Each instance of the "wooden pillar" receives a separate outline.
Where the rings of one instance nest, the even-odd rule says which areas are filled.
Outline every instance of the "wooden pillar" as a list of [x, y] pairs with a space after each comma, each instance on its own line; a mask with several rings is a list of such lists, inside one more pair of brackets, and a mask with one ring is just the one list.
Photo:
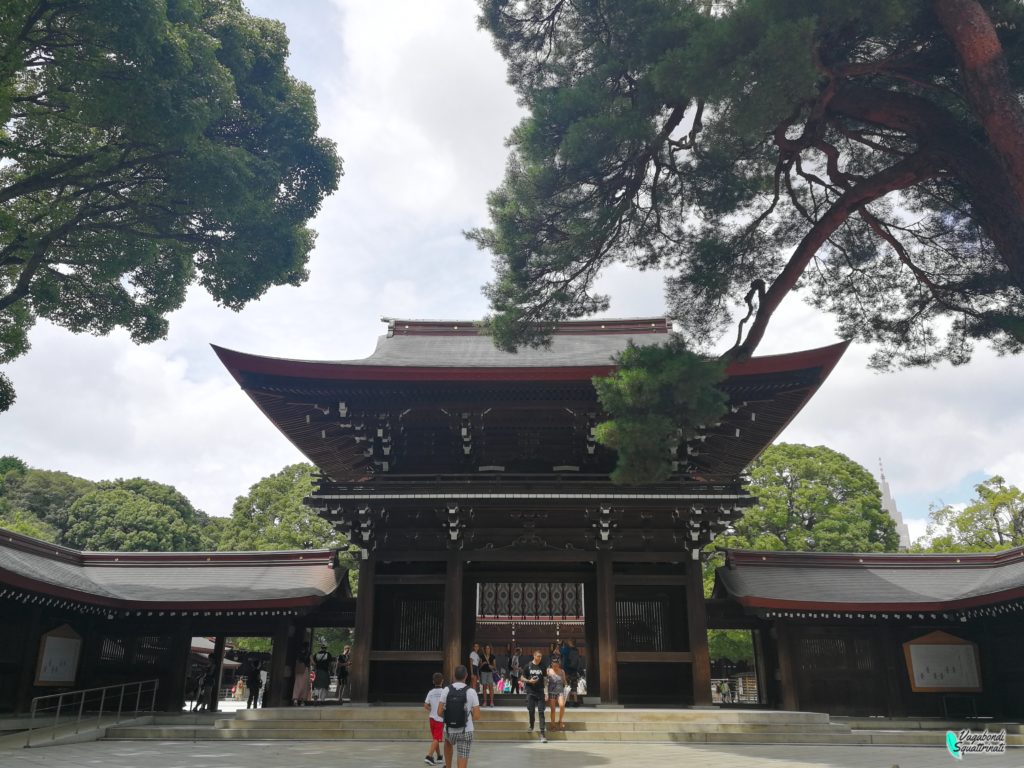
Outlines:
[[703, 575], [700, 560], [691, 560], [687, 563], [686, 596], [687, 621], [689, 640], [689, 649], [692, 656], [692, 681], [694, 706], [710, 706], [712, 702], [710, 662], [708, 643], [706, 608], [703, 587]]
[[214, 678], [215, 684], [210, 694], [209, 711], [214, 712], [218, 711], [220, 691], [222, 683], [223, 665], [226, 638], [223, 634], [215, 637], [215, 644], [213, 653], [214, 657]]
[[615, 604], [615, 589], [611, 556], [609, 552], [599, 552], [597, 558], [597, 612], [598, 646], [600, 670], [600, 695], [602, 704], [618, 704], [617, 647]]
[[457, 665], [464, 662], [462, 658], [463, 644], [463, 596], [464, 564], [457, 552], [449, 553], [446, 569], [445, 591], [444, 595], [443, 662], [443, 673], [447, 682], [454, 680], [454, 670]]
[[15, 702], [15, 713], [23, 713], [29, 711], [31, 703], [41, 636], [41, 627], [42, 607], [34, 604], [31, 609], [28, 625], [27, 632], [23, 634], [24, 642], [21, 657], [22, 662], [19, 674]]
[[776, 630], [778, 654], [778, 664], [780, 679], [782, 710], [799, 711], [799, 695], [797, 687], [797, 679], [795, 666], [796, 662], [793, 653], [794, 640], [791, 629], [784, 622], [776, 621]]
[[764, 638], [765, 629], [759, 628], [751, 631], [754, 654], [755, 672], [757, 684], [758, 704], [762, 706], [769, 705], [769, 660], [766, 653]]
[[902, 690], [902, 683], [906, 678], [905, 665], [903, 661], [902, 647], [892, 630], [891, 626], [887, 623], [871, 634], [876, 635], [877, 645], [877, 654], [885, 668], [886, 702], [887, 710], [885, 714], [889, 717], [900, 718], [907, 716], [907, 709]]
[[281, 620], [276, 624], [272, 638], [272, 651], [270, 669], [268, 675], [268, 681], [269, 691], [264, 691], [264, 706], [276, 707], [283, 706], [290, 699], [293, 685], [292, 677], [288, 674], [289, 642], [294, 629], [290, 620]]
[[352, 703], [368, 703], [370, 683], [370, 657], [373, 639], [372, 634], [374, 618], [375, 584], [375, 558], [370, 556], [360, 561], [358, 581], [358, 589], [354, 632], [355, 636], [350, 673], [351, 699]]
[[185, 707], [186, 687], [186, 679], [188, 674], [191, 649], [191, 627], [189, 618], [182, 618], [172, 634], [172, 644], [168, 660], [167, 668], [161, 679], [159, 692], [160, 706], [165, 712], [180, 711]]
[[595, 696], [601, 689], [600, 659], [597, 618], [599, 614], [597, 607], [597, 599], [596, 582], [591, 576], [584, 585], [585, 640], [586, 652], [583, 662], [586, 676], [588, 696]]

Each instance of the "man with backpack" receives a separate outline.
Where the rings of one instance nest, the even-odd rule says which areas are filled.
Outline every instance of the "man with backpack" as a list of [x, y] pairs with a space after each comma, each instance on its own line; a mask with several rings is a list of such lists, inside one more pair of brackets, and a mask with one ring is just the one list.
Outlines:
[[445, 739], [444, 752], [446, 768], [452, 768], [453, 751], [457, 756], [457, 768], [467, 768], [473, 740], [474, 720], [480, 718], [480, 704], [477, 692], [466, 684], [468, 672], [466, 665], [458, 665], [454, 671], [454, 682], [445, 688], [437, 711], [445, 723]]

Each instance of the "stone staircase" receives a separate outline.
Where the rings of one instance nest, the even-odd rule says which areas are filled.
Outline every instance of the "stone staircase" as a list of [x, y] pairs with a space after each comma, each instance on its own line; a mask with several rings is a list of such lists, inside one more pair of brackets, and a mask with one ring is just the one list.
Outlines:
[[[926, 746], [944, 745], [945, 729], [984, 728], [985, 724], [930, 721], [889, 721], [875, 718], [868, 721], [834, 721], [821, 713], [726, 709], [580, 709], [567, 710], [565, 731], [548, 729], [550, 741], [601, 742], [605, 741], [713, 744], [796, 744]], [[156, 715], [148, 722], [109, 728], [105, 739], [124, 740], [322, 740], [423, 741], [427, 738], [426, 716], [421, 708], [409, 706], [352, 707], [348, 706], [241, 710], [232, 716]], [[527, 733], [528, 718], [524, 708], [486, 707], [475, 729], [476, 740], [512, 742], [537, 740], [537, 733]], [[1024, 731], [1020, 724], [986, 724], [992, 731], [1006, 727], [1008, 746], [1024, 746]]]

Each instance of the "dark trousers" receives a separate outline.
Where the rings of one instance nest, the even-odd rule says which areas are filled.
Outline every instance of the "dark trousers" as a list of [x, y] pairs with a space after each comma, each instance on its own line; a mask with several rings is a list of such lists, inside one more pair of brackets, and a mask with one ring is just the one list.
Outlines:
[[245, 708], [257, 708], [259, 702], [260, 688], [256, 687], [250, 687], [248, 692], [247, 707]]
[[526, 696], [526, 703], [529, 715], [529, 725], [531, 729], [535, 726], [535, 709], [539, 715], [539, 726], [541, 734], [545, 732], [545, 705], [543, 696], [533, 693], [528, 690]]

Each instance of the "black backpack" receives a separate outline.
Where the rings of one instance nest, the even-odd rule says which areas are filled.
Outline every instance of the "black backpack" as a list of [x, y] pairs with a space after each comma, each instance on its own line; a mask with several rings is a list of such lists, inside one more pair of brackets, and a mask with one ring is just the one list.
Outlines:
[[452, 686], [448, 686], [446, 699], [445, 699], [444, 722], [445, 727], [449, 729], [464, 729], [467, 724], [467, 710], [468, 686], [457, 689]]

